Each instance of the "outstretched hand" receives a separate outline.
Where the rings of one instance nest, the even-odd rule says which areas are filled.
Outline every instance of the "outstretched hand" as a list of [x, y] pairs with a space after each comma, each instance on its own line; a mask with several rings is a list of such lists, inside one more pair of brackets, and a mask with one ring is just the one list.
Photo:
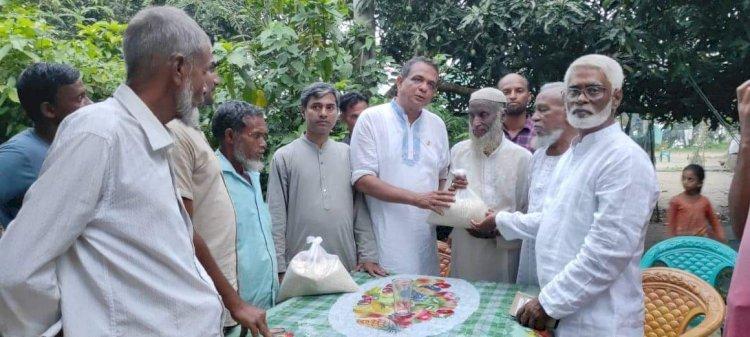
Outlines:
[[470, 220], [471, 225], [472, 225], [470, 229], [483, 235], [486, 236], [492, 235], [492, 237], [497, 236], [497, 228], [495, 220], [496, 212], [490, 209], [485, 213], [485, 219], [480, 222], [474, 220]]
[[424, 209], [428, 209], [433, 211], [438, 214], [443, 215], [443, 208], [449, 208], [455, 200], [454, 193], [449, 191], [443, 191], [437, 190], [439, 191], [427, 192], [429, 193], [418, 194], [413, 204], [415, 206]]

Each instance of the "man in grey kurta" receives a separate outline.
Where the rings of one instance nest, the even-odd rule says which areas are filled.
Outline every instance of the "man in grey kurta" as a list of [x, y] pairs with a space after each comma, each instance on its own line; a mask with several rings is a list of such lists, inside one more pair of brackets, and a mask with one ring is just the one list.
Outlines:
[[331, 140], [328, 136], [338, 117], [338, 93], [329, 84], [315, 83], [302, 92], [301, 107], [307, 126], [305, 134], [289, 144], [278, 149], [273, 157], [269, 179], [268, 202], [273, 224], [273, 233], [277, 254], [279, 273], [283, 275], [289, 262], [297, 253], [308, 248], [306, 241], [307, 236], [319, 236], [323, 238], [322, 246], [328, 253], [338, 255], [345, 267], [350, 271], [359, 267], [373, 274], [386, 274], [378, 265], [377, 250], [371, 223], [363, 198], [359, 195], [355, 204], [355, 192], [350, 183], [351, 177], [348, 145]]

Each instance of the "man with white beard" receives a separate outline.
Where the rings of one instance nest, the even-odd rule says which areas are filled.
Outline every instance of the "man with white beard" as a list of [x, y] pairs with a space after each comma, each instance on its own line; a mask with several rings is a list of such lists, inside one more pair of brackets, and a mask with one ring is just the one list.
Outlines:
[[[531, 154], [526, 149], [512, 142], [504, 136], [502, 115], [507, 102], [505, 96], [500, 90], [493, 88], [483, 88], [473, 93], [470, 98], [468, 107], [470, 139], [457, 143], [451, 150], [451, 170], [462, 169], [466, 171], [466, 179], [451, 185], [455, 188], [468, 188], [484, 201], [487, 206], [494, 210], [511, 212], [527, 210], [528, 171]], [[508, 241], [500, 237], [497, 231], [483, 233], [470, 229], [454, 229], [451, 234], [452, 242], [452, 258], [450, 276], [475, 281], [485, 281], [511, 283], [515, 282], [518, 269], [519, 255], [521, 244], [519, 240]]]
[[193, 226], [174, 185], [169, 153], [174, 142], [164, 124], [176, 118], [185, 119], [197, 107], [202, 105], [210, 90], [213, 73], [210, 39], [194, 20], [178, 8], [157, 6], [141, 10], [130, 21], [123, 35], [123, 52], [127, 77], [108, 100], [81, 108], [66, 118], [60, 125], [37, 180], [27, 193], [23, 206], [0, 242], [0, 332], [3, 336], [56, 336], [60, 331], [66, 336], [173, 336], [222, 337], [222, 302], [211, 280], [197, 259], [193, 248]]
[[[565, 86], [563, 82], [552, 82], [542, 86], [535, 102], [535, 109], [532, 118], [536, 135], [533, 146], [536, 150], [532, 156], [529, 174], [529, 190], [528, 213], [535, 213], [541, 210], [544, 194], [548, 186], [549, 178], [563, 153], [567, 152], [573, 138], [577, 135], [577, 131], [567, 122], [563, 98], [565, 91]], [[536, 270], [535, 245], [534, 239], [524, 239], [522, 243], [517, 283], [539, 286]]]
[[639, 263], [643, 250], [646, 227], [659, 193], [654, 168], [645, 152], [621, 130], [615, 119], [615, 113], [622, 100], [622, 85], [624, 77], [621, 66], [613, 59], [606, 56], [593, 54], [581, 57], [572, 63], [565, 74], [565, 103], [568, 122], [581, 133], [562, 157], [550, 178], [549, 188], [545, 195], [541, 212], [520, 215], [506, 212], [491, 214], [473, 228], [485, 232], [498, 230], [505, 239], [535, 238], [537, 269], [541, 291], [538, 297], [530, 301], [517, 312], [517, 319], [522, 325], [542, 329], [551, 317], [559, 320], [556, 337], [592, 337], [596, 336], [641, 337], [644, 332], [643, 295]]

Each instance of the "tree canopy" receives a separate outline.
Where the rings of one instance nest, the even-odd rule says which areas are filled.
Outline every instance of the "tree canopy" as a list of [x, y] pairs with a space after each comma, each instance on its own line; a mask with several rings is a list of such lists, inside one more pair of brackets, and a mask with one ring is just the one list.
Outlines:
[[[495, 85], [501, 75], [517, 71], [528, 77], [535, 88], [547, 81], [560, 81], [570, 61], [586, 53], [603, 53], [619, 58], [626, 72], [625, 98], [622, 110], [669, 123], [686, 119], [696, 122], [706, 119], [716, 125], [717, 120], [691, 83], [695, 83], [719, 112], [722, 119], [731, 122], [736, 116], [734, 88], [750, 76], [750, 24], [747, 20], [750, 0], [730, 1], [601, 0], [494, 1], [486, 0], [379, 1], [369, 0], [139, 0], [0, 0], [0, 142], [30, 124], [20, 111], [14, 81], [28, 63], [40, 60], [69, 63], [79, 68], [94, 100], [106, 98], [125, 77], [120, 45], [125, 22], [140, 9], [153, 4], [169, 4], [185, 9], [211, 36], [222, 82], [216, 91], [217, 100], [243, 99], [266, 109], [271, 129], [271, 150], [295, 138], [301, 130], [302, 121], [298, 105], [299, 91], [313, 81], [328, 81], [343, 91], [357, 90], [369, 94], [376, 103], [386, 99], [377, 93], [380, 86], [392, 83], [394, 65], [416, 55], [428, 55], [441, 62], [441, 91], [430, 108], [446, 120], [452, 142], [466, 136], [466, 123], [459, 113], [465, 108], [469, 93], [476, 88]], [[204, 125], [212, 113], [210, 107], [202, 111]], [[341, 128], [333, 136], [342, 136]]]
[[[538, 1], [509, 0], [505, 1], [457, 1], [449, 0], [413, 1], [369, 1], [368, 5], [374, 7], [374, 17], [382, 34], [382, 49], [397, 61], [405, 60], [415, 53], [428, 55], [447, 54], [451, 61], [445, 79], [461, 86], [475, 87], [493, 86], [504, 73], [521, 72], [535, 85], [561, 80], [568, 64], [579, 56], [590, 53], [600, 53], [613, 56], [622, 62], [626, 75], [625, 97], [622, 111], [637, 113], [668, 123], [685, 119], [696, 122], [707, 119], [716, 124], [716, 119], [690, 83], [692, 78], [724, 118], [731, 121], [736, 118], [735, 88], [750, 76], [750, 21], [750, 1], [666, 1], [662, 0]], [[451, 95], [452, 107], [460, 109], [466, 100], [464, 95]]]

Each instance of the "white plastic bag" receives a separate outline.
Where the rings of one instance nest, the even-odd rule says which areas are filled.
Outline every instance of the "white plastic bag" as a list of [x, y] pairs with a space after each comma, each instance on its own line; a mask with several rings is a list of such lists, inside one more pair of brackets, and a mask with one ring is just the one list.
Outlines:
[[[455, 202], [449, 208], [443, 209], [443, 214], [442, 216], [432, 211], [427, 220], [427, 222], [434, 225], [467, 228], [471, 228], [470, 220], [474, 220], [480, 222], [484, 219], [488, 208], [484, 201], [468, 188], [457, 190], [455, 197]], [[465, 178], [466, 174], [465, 170], [458, 169], [453, 172], [453, 176]]]
[[309, 236], [306, 243], [311, 244], [310, 248], [295, 255], [289, 263], [277, 297], [277, 302], [281, 302], [289, 298], [299, 296], [347, 292], [357, 292], [359, 288], [336, 255], [328, 254], [321, 246], [322, 238]]

